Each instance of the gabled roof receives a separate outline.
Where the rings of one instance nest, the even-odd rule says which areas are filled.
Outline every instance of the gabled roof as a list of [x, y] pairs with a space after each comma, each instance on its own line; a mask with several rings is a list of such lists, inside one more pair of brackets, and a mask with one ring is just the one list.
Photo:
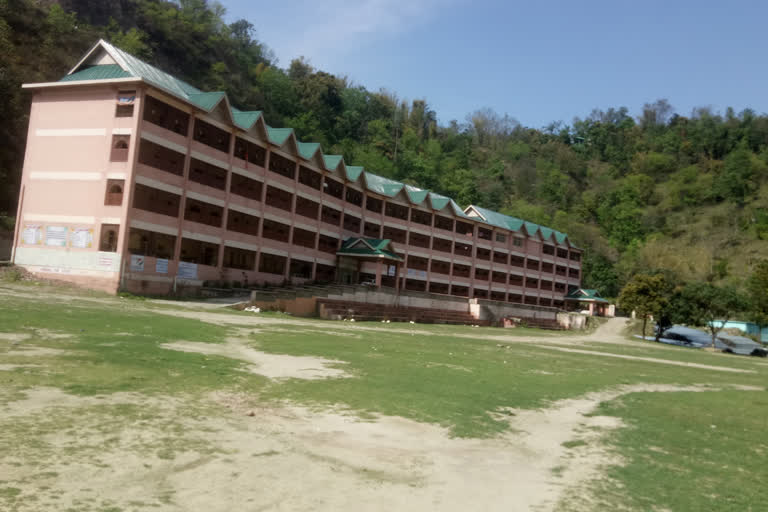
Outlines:
[[582, 301], [583, 302], [603, 302], [607, 303], [610, 302], [602, 298], [597, 290], [593, 289], [575, 288], [566, 295], [565, 299]]
[[379, 239], [352, 237], [344, 241], [337, 255], [347, 256], [370, 257], [386, 259], [398, 261], [402, 261], [402, 258], [395, 253], [390, 239]]
[[[261, 111], [244, 112], [232, 107], [225, 91], [205, 92], [137, 58], [101, 39], [91, 49], [59, 82], [106, 80], [124, 81], [134, 79], [145, 82], [177, 98], [209, 113], [221, 108], [235, 126], [248, 132], [257, 122], [259, 126], [259, 138], [266, 136], [269, 142], [279, 147], [289, 146], [290, 151], [307, 160], [313, 159], [330, 171], [344, 169], [347, 179], [354, 182], [362, 177], [367, 190], [389, 198], [402, 194], [411, 204], [426, 206], [438, 211], [447, 210], [456, 217], [484, 222], [489, 225], [517, 232], [523, 229], [531, 236], [541, 235], [544, 239], [572, 245], [565, 234], [542, 226], [473, 205], [464, 210], [451, 198], [371, 173], [359, 166], [347, 166], [341, 155], [324, 155], [319, 143], [299, 142], [292, 128], [276, 128], [265, 125]], [[37, 84], [24, 87], [49, 86], [53, 84]]]

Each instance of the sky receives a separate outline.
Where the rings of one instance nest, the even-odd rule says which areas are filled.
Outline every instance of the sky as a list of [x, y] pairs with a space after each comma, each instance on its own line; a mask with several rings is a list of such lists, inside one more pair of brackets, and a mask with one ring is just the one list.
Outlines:
[[626, 107], [636, 116], [644, 104], [666, 97], [680, 115], [689, 115], [694, 107], [709, 106], [722, 113], [730, 105], [738, 111], [749, 107], [760, 113], [768, 112], [768, 39], [764, 23], [768, 16], [768, 3], [763, 0], [614, 0], [550, 1], [440, 0], [284, 0], [280, 2], [256, 0], [218, 0], [226, 7], [228, 21], [245, 18], [255, 26], [257, 39], [273, 49], [281, 67], [287, 67], [292, 59], [303, 55], [316, 68], [346, 77], [370, 90], [387, 89], [405, 100], [425, 99], [444, 125], [454, 119], [463, 122], [469, 113], [485, 106], [514, 118], [526, 126], [541, 128], [556, 120], [570, 124], [576, 116], [584, 118], [595, 108]]

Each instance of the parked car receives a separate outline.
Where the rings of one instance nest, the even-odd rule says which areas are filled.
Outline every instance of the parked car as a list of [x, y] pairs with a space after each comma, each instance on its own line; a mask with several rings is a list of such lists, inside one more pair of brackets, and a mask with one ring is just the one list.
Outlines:
[[742, 336], [726, 334], [719, 334], [717, 339], [725, 345], [724, 352], [742, 355], [747, 355], [760, 357], [764, 357], [768, 356], [768, 351], [763, 347], [752, 339]]
[[[694, 348], [699, 348], [708, 347], [712, 345], [711, 335], [707, 332], [678, 325], [664, 329], [659, 341], [663, 343]], [[758, 343], [746, 337], [726, 334], [722, 333], [717, 336], [715, 342], [715, 348], [719, 349], [727, 353], [764, 357], [768, 357], [768, 351]]]

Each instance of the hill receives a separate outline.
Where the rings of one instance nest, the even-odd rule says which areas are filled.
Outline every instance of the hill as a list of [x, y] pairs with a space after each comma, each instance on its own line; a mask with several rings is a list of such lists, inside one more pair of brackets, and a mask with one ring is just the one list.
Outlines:
[[668, 270], [683, 280], [741, 281], [761, 255], [768, 254], [768, 116], [751, 111], [716, 113], [704, 107], [682, 116], [664, 99], [650, 103], [635, 117], [622, 107], [594, 111], [568, 125], [557, 122], [540, 129], [521, 126], [511, 117], [486, 109], [470, 113], [464, 121], [441, 126], [426, 99], [406, 101], [389, 91], [372, 91], [316, 68], [299, 58], [284, 68], [278, 67], [270, 49], [255, 37], [255, 27], [245, 19], [226, 24], [222, 6], [201, 0], [184, 0], [178, 3], [159, 0], [64, 0], [58, 1], [0, 0], [0, 137], [0, 216], [15, 214], [30, 97], [20, 89], [20, 83], [58, 79], [100, 36], [205, 90], [225, 90], [238, 108], [263, 110], [270, 125], [293, 127], [302, 140], [321, 142], [324, 148], [374, 172], [452, 196], [462, 205], [475, 203], [567, 232], [575, 242], [586, 249], [584, 285], [601, 289], [604, 296], [614, 296], [630, 275], [646, 270]]

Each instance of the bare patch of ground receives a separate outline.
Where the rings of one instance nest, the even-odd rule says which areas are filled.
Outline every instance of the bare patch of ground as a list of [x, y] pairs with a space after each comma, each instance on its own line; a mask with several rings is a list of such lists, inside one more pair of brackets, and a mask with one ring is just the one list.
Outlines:
[[258, 510], [465, 510], [548, 511], [600, 475], [604, 465], [619, 463], [600, 445], [604, 432], [622, 425], [613, 417], [589, 416], [601, 402], [634, 392], [707, 391], [708, 387], [628, 386], [557, 402], [542, 410], [498, 410], [513, 429], [493, 439], [452, 439], [446, 429], [397, 417], [379, 417], [367, 422], [343, 411], [320, 411], [286, 404], [267, 407], [248, 396], [216, 392], [202, 404], [171, 397], [146, 398], [129, 392], [99, 397], [76, 397], [51, 388], [32, 389], [23, 399], [6, 404], [0, 420], [0, 446], [11, 439], [16, 428], [30, 433], [17, 444], [0, 450], [0, 469], [6, 486], [20, 489], [13, 506], [20, 512], [36, 510], [65, 510], [70, 507], [201, 511]]
[[245, 339], [238, 337], [230, 337], [222, 344], [181, 341], [163, 344], [160, 346], [167, 349], [221, 356], [243, 361], [249, 363], [248, 371], [274, 379], [292, 378], [309, 379], [339, 378], [352, 376], [343, 370], [332, 366], [345, 363], [340, 361], [308, 356], [298, 356], [274, 354], [258, 351], [248, 346]]

